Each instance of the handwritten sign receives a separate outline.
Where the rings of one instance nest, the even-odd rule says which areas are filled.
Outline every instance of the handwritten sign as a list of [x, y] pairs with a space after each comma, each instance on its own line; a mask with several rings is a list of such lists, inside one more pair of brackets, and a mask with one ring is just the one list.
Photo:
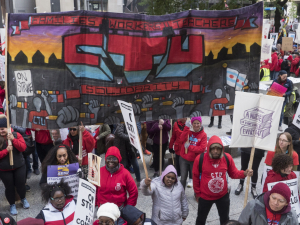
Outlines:
[[100, 188], [100, 171], [101, 157], [98, 156], [92, 153], [88, 153], [88, 181], [95, 185], [99, 186]]
[[268, 92], [267, 91], [267, 95], [275, 96], [279, 97], [283, 97], [283, 93], [284, 95], [285, 93], [287, 90], [288, 89], [279, 84], [275, 82], [271, 85], [271, 86]]
[[93, 219], [95, 207], [95, 199], [96, 187], [92, 184], [80, 178], [79, 183], [79, 188], [77, 202], [73, 221], [73, 225], [77, 224], [82, 225], [82, 224], [87, 225], [92, 225], [93, 223]]
[[1, 76], [0, 77], [0, 81], [5, 81], [5, 56], [0, 55], [0, 70]]
[[291, 37], [282, 37], [282, 50], [285, 51], [293, 51], [293, 38]]
[[17, 93], [18, 97], [24, 97], [33, 96], [33, 89], [32, 84], [31, 71], [29, 70], [25, 70], [21, 71], [15, 71], [15, 77], [17, 88]]
[[273, 40], [268, 39], [264, 39], [262, 40], [261, 55], [261, 61], [268, 59], [270, 60], [271, 58], [271, 52]]

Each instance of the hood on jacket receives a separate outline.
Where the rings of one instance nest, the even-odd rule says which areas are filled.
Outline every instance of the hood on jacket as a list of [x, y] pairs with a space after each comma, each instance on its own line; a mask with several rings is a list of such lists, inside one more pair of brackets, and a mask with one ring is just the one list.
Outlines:
[[146, 214], [139, 210], [135, 207], [130, 205], [126, 205], [121, 211], [121, 216], [126, 222], [127, 220], [127, 225], [131, 225], [134, 224], [140, 217], [142, 220], [144, 225], [145, 217], [146, 219]]
[[168, 165], [170, 166], [167, 166], [165, 170], [162, 172], [161, 179], [162, 183], [164, 183], [163, 180], [165, 176], [169, 173], [171, 173], [171, 172], [175, 174], [176, 178], [176, 182], [174, 183], [177, 183], [177, 172], [174, 166], [172, 165]]
[[207, 150], [209, 154], [210, 158], [212, 158], [212, 156], [210, 152], [211, 149], [209, 148], [214, 144], [218, 144], [222, 146], [222, 152], [220, 158], [222, 158], [224, 153], [224, 148], [223, 144], [221, 140], [218, 136], [215, 135], [211, 137], [208, 142], [207, 146]]
[[120, 164], [122, 160], [121, 154], [120, 156], [120, 152], [118, 148], [114, 146], [113, 146], [109, 148], [108, 147], [107, 153], [105, 155], [105, 159], [109, 156], [115, 156], [119, 161]]

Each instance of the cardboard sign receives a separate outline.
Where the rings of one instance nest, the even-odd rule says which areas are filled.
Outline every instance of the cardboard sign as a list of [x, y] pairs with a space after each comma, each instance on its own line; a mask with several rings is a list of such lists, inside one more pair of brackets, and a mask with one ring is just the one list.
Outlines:
[[[142, 151], [139, 137], [137, 128], [136, 123], [134, 112], [131, 103], [123, 102], [125, 101], [118, 100], [118, 103], [121, 109], [124, 120], [125, 125], [127, 130], [131, 145], [135, 147], [139, 152], [141, 156], [143, 155], [143, 151]], [[142, 162], [143, 161], [143, 157], [141, 157]]]
[[73, 225], [83, 225], [81, 224], [87, 225], [91, 225], [93, 224], [93, 220], [95, 207], [95, 201], [96, 187], [92, 184], [80, 178], [79, 182], [79, 186], [77, 202], [73, 221]]
[[266, 60], [266, 59], [271, 60], [271, 57], [273, 40], [269, 39], [264, 39], [262, 40], [261, 55], [261, 61]]
[[293, 38], [291, 37], [282, 37], [282, 50], [285, 51], [293, 51]]
[[29, 70], [24, 70], [20, 71], [15, 71], [15, 77], [17, 89], [17, 96], [20, 97], [24, 97], [33, 96], [33, 89], [32, 84], [31, 71]]
[[283, 97], [283, 93], [284, 95], [285, 93], [287, 90], [288, 89], [279, 84], [275, 82], [271, 85], [271, 86], [268, 92], [267, 91], [267, 95], [275, 96], [279, 97]]
[[[298, 187], [298, 178], [293, 179], [284, 181], [280, 181], [281, 183], [285, 183], [289, 187], [291, 191], [291, 195], [290, 200], [291, 208], [295, 211], [297, 215], [298, 221], [300, 224], [300, 206], [299, 202]], [[278, 182], [273, 182], [275, 183], [269, 183], [268, 186], [268, 190], [270, 191]]]
[[92, 153], [88, 153], [88, 181], [95, 185], [99, 186], [100, 188], [100, 171], [101, 157], [98, 156]]
[[62, 178], [64, 179], [64, 182], [67, 182], [71, 188], [71, 196], [72, 194], [76, 200], [76, 197], [77, 199], [79, 178], [77, 174], [76, 174], [79, 168], [79, 164], [77, 163], [73, 163], [75, 164], [63, 165], [49, 165], [47, 168], [47, 182], [48, 184], [52, 184], [56, 182], [59, 183]]
[[233, 116], [233, 126], [232, 130], [231, 143], [230, 147], [253, 147], [270, 151], [274, 151], [274, 146], [275, 146], [278, 128], [279, 121], [284, 98], [243, 92], [236, 92], [234, 113]]

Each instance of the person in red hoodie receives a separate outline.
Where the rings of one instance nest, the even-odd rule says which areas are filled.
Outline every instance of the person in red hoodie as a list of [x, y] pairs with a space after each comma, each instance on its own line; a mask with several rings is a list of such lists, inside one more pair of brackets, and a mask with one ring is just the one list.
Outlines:
[[[116, 204], [121, 210], [125, 205], [130, 205], [135, 206], [137, 202], [138, 194], [138, 190], [134, 180], [129, 171], [120, 163], [122, 159], [120, 152], [118, 148], [112, 145], [107, 151], [105, 157], [105, 166], [100, 168], [100, 187], [97, 186], [96, 195], [96, 208], [105, 203], [110, 202]], [[127, 199], [127, 194], [129, 196]], [[95, 209], [96, 211], [99, 209]]]
[[206, 150], [207, 140], [207, 135], [204, 131], [203, 127], [202, 126], [202, 119], [199, 115], [199, 117], [193, 117], [190, 122], [189, 120], [185, 123], [185, 127], [180, 137], [180, 144], [181, 146], [179, 164], [180, 162], [181, 178], [181, 182], [185, 190], [187, 177], [188, 175], [188, 171], [192, 172], [194, 161], [197, 156], [202, 153]]
[[278, 154], [274, 156], [272, 163], [272, 170], [269, 171], [266, 178], [263, 189], [263, 192], [267, 192], [268, 191], [268, 187], [267, 184], [270, 183], [286, 180], [294, 179], [297, 178], [296, 174], [292, 171], [293, 167], [293, 159], [291, 156], [284, 154]]
[[172, 132], [172, 136], [170, 140], [169, 147], [169, 149], [170, 153], [174, 154], [174, 152], [176, 156], [175, 161], [175, 166], [177, 171], [177, 175], [180, 176], [181, 176], [180, 171], [180, 166], [179, 162], [181, 146], [180, 139], [180, 137], [182, 133], [185, 126], [186, 118], [180, 118], [182, 119], [178, 119], [177, 122], [174, 123]]
[[95, 144], [95, 142], [93, 136], [84, 128], [82, 121], [80, 126], [78, 126], [69, 128], [69, 133], [66, 140], [63, 141], [63, 144], [69, 146], [74, 154], [78, 157], [79, 151], [79, 130], [81, 130], [82, 134], [82, 159], [77, 158], [79, 163], [82, 167], [82, 171], [84, 175], [84, 178], [86, 178], [88, 173], [88, 153], [92, 152], [94, 148]]
[[295, 77], [295, 74], [298, 68], [299, 64], [300, 56], [299, 58], [299, 53], [297, 52], [293, 53], [295, 54], [295, 56], [292, 62], [291, 61], [290, 75], [291, 77]]
[[280, 70], [281, 72], [281, 65], [283, 61], [281, 54], [279, 52], [278, 57], [278, 61], [277, 65], [275, 69], [275, 79], [278, 77], [279, 73]]
[[[229, 220], [229, 214], [230, 202], [226, 177], [226, 171], [232, 179], [241, 179], [247, 176], [252, 176], [253, 171], [248, 169], [245, 171], [237, 169], [233, 160], [230, 154], [224, 152], [224, 148], [221, 139], [217, 136], [212, 136], [209, 140], [207, 147], [207, 152], [197, 156], [194, 163], [193, 170], [193, 185], [195, 193], [195, 197], [198, 202], [198, 215], [196, 221], [196, 225], [205, 225], [207, 216], [213, 204], [215, 203], [217, 207], [220, 218], [220, 224], [223, 224]], [[202, 170], [201, 175], [199, 168], [200, 156], [203, 160], [201, 169]]]
[[277, 50], [274, 46], [272, 49], [271, 62], [272, 60], [272, 62], [270, 66], [270, 72], [271, 80], [274, 80], [275, 78], [275, 70], [277, 66], [278, 62]]

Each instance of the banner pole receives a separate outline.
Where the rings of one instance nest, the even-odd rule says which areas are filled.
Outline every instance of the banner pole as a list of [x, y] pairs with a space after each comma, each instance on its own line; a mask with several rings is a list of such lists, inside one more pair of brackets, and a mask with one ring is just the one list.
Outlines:
[[160, 131], [160, 154], [159, 152], [160, 156], [160, 163], [159, 168], [160, 176], [162, 173], [162, 128]]
[[[10, 115], [8, 105], [8, 80], [7, 76], [8, 72], [8, 35], [8, 13], [6, 13], [5, 28], [5, 89], [6, 107], [7, 125], [7, 131], [9, 135], [11, 133], [10, 120]], [[13, 154], [11, 150], [9, 153], [9, 155], [10, 165], [12, 166], [14, 165], [13, 160]], [[12, 145], [12, 143], [9, 139], [8, 141], [8, 145]]]
[[[170, 119], [171, 130], [170, 131], [169, 142], [169, 144], [172, 136], [172, 130], [173, 128], [172, 123], [172, 119]], [[174, 155], [172, 152], [171, 154], [173, 165], [174, 166], [175, 166], [174, 159]]]
[[[79, 148], [78, 159], [82, 160], [82, 132], [79, 128]], [[80, 167], [82, 163], [81, 161], [80, 165]]]
[[[185, 149], [185, 154], [189, 153], [188, 152], [188, 149], [186, 147]], [[187, 143], [189, 144], [189, 134], [186, 142]], [[187, 121], [190, 121], [190, 118], [188, 116]]]
[[[248, 194], [250, 181], [250, 176], [247, 176], [247, 180], [246, 189], [244, 201], [244, 208], [246, 207], [248, 198]], [[249, 163], [248, 168], [250, 171], [252, 168], [254, 155], [255, 151], [255, 147], [252, 147], [251, 152]]]

